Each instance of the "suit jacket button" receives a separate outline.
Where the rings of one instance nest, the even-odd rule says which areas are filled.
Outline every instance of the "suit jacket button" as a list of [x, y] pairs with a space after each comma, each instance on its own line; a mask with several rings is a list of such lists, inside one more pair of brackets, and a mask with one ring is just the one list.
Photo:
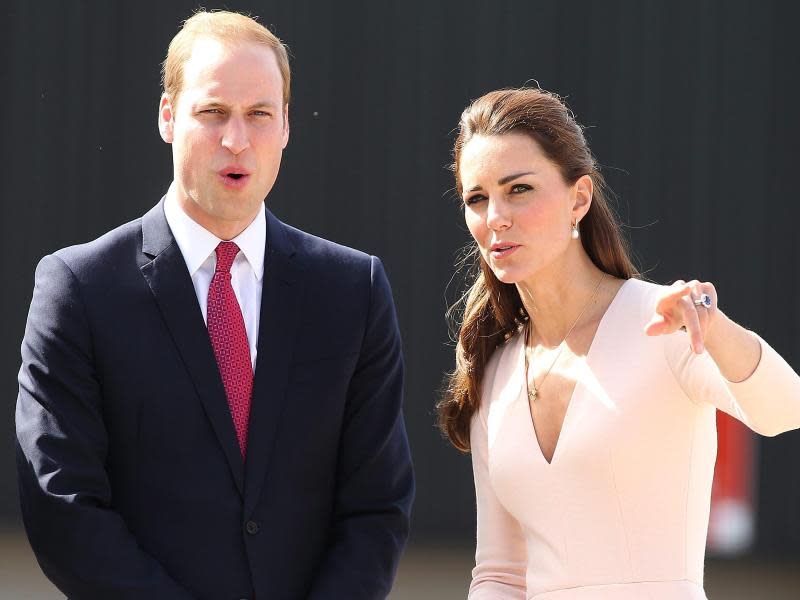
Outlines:
[[257, 522], [251, 520], [246, 522], [245, 528], [248, 534], [253, 535], [257, 534], [259, 532], [260, 528]]

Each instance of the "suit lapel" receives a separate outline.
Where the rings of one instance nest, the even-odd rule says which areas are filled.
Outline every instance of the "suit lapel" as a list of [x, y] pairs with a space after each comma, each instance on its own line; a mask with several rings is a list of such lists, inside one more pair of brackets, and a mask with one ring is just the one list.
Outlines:
[[154, 295], [165, 322], [186, 366], [195, 388], [228, 461], [238, 489], [243, 495], [244, 485], [244, 467], [226, 397], [206, 327], [197, 300], [194, 288], [182, 254], [169, 228], [163, 212], [163, 200], [142, 218], [143, 252], [150, 260], [144, 260], [140, 268]]
[[267, 210], [267, 236], [259, 327], [257, 360], [249, 423], [248, 448], [245, 469], [245, 514], [249, 514], [254, 508], [259, 496], [275, 440], [276, 432], [287, 397], [288, 376], [300, 313], [303, 288], [299, 268], [294, 259], [295, 252], [284, 225]]

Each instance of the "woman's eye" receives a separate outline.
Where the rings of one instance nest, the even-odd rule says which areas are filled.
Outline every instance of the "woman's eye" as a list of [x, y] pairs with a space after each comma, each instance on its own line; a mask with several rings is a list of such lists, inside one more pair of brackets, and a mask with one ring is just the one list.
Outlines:
[[476, 194], [465, 199], [464, 203], [468, 206], [472, 205], [485, 199], [485, 196], [478, 194]]
[[532, 189], [530, 185], [524, 184], [516, 184], [511, 187], [511, 192], [514, 193], [522, 193], [528, 191]]

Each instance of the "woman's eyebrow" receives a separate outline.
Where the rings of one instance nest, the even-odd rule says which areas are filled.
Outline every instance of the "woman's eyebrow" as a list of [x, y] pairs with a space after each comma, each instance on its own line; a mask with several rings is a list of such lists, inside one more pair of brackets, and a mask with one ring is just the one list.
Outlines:
[[522, 172], [514, 174], [508, 175], [498, 180], [498, 185], [503, 185], [512, 181], [520, 177], [527, 175], [535, 175], [535, 172], [531, 171], [527, 172]]
[[[532, 171], [527, 172], [522, 172], [509, 175], [505, 176], [498, 180], [498, 185], [503, 185], [512, 181], [520, 177], [527, 175], [535, 175], [536, 173]], [[466, 190], [468, 193], [484, 189], [480, 185], [476, 185]]]

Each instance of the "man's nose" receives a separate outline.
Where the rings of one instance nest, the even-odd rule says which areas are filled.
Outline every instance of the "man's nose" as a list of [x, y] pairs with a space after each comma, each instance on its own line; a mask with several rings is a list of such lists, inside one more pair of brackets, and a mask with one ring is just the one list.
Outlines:
[[505, 229], [511, 226], [511, 222], [507, 208], [503, 202], [499, 202], [491, 198], [488, 199], [487, 206], [486, 221], [487, 227], [495, 231]]
[[225, 125], [223, 132], [221, 143], [223, 147], [229, 150], [232, 154], [237, 155], [249, 147], [249, 139], [247, 126], [243, 119], [238, 117], [232, 116]]

